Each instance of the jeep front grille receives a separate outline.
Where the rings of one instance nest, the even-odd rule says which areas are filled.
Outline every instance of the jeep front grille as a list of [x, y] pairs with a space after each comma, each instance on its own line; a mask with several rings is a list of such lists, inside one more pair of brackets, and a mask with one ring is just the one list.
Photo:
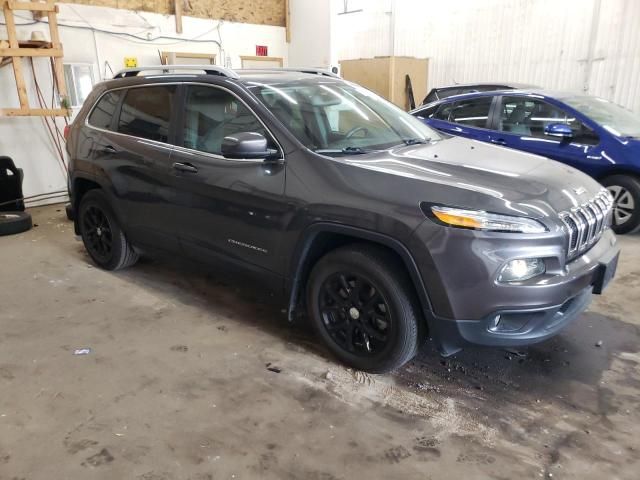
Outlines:
[[609, 224], [613, 203], [613, 199], [606, 189], [602, 189], [593, 199], [583, 204], [568, 211], [560, 213], [560, 217], [563, 222], [568, 235], [568, 257], [573, 258], [587, 251], [592, 245], [596, 243]]

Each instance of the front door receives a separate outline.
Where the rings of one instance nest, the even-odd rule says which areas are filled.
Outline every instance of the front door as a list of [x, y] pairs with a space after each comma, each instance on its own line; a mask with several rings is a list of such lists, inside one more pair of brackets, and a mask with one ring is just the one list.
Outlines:
[[[599, 142], [597, 134], [573, 115], [557, 106], [538, 98], [513, 95], [515, 96], [502, 96], [496, 112], [496, 131], [492, 132], [491, 142], [512, 148], [544, 156], [562, 162], [579, 169], [585, 169], [585, 162], [600, 161], [600, 157], [597, 146]], [[545, 135], [545, 127], [554, 123], [560, 123], [569, 125], [573, 132], [573, 138], [561, 138]]]
[[242, 160], [228, 159], [222, 156], [221, 148], [224, 137], [241, 132], [257, 132], [269, 139], [270, 147], [282, 151], [269, 132], [242, 100], [228, 89], [211, 85], [186, 85], [182, 125], [179, 129], [179, 137], [171, 158], [175, 213], [180, 215], [178, 234], [182, 248], [186, 254], [200, 259], [204, 255], [215, 257], [219, 255], [257, 269], [280, 273], [283, 262], [279, 241], [282, 235], [287, 205], [284, 195], [285, 183], [285, 161]]

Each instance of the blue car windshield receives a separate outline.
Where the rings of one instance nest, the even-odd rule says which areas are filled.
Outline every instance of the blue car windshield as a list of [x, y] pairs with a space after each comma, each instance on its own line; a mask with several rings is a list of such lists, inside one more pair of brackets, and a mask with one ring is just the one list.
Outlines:
[[615, 136], [626, 137], [640, 138], [640, 116], [615, 104], [601, 98], [585, 96], [578, 96], [563, 99], [564, 102], [600, 125]]
[[412, 145], [442, 139], [438, 133], [414, 117], [365, 88], [352, 84], [329, 80], [308, 82], [285, 81], [276, 83], [247, 82], [249, 88], [256, 96], [284, 125], [296, 138], [308, 148], [325, 156], [359, 154], [404, 145]]

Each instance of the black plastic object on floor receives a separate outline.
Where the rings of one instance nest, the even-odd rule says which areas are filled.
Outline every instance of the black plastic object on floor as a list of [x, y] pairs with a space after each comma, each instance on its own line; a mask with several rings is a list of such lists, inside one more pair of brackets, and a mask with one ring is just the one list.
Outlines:
[[0, 236], [15, 234], [26, 231], [32, 228], [32, 218], [29, 213], [20, 211], [14, 211], [12, 212], [0, 212]]
[[17, 211], [21, 212], [25, 210], [22, 189], [23, 173], [22, 169], [17, 168], [11, 158], [6, 156], [0, 156], [0, 211]]

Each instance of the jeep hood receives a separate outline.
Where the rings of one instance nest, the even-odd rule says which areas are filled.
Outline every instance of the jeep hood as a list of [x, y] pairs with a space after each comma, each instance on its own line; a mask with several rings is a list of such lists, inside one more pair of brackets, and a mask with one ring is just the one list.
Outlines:
[[[483, 209], [502, 204], [523, 204], [529, 215], [541, 217], [547, 214], [549, 210], [557, 212], [579, 205], [594, 197], [602, 188], [595, 180], [573, 168], [544, 157], [459, 137], [453, 137], [424, 145], [403, 146], [389, 150], [363, 155], [342, 158], [347, 164], [435, 184], [439, 187], [446, 186], [491, 197], [495, 200], [488, 205], [482, 205]], [[479, 208], [475, 203], [479, 195], [459, 195], [458, 207]]]

